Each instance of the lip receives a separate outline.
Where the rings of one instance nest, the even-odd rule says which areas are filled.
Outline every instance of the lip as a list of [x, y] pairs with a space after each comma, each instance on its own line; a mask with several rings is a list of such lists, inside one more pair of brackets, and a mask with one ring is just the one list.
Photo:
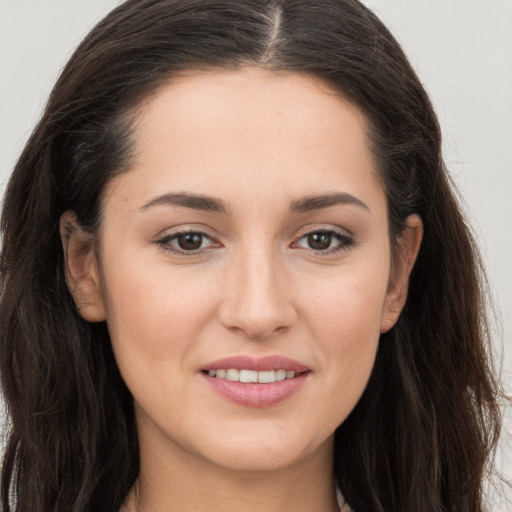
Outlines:
[[299, 362], [280, 355], [271, 355], [260, 358], [249, 356], [232, 356], [214, 361], [203, 366], [200, 370], [204, 371], [222, 369], [245, 369], [257, 371], [266, 371], [283, 369], [287, 371], [294, 371], [298, 373], [307, 372], [310, 368]]
[[[242, 406], [256, 408], [263, 408], [278, 404], [291, 397], [301, 389], [310, 375], [310, 368], [299, 362], [282, 356], [275, 355], [256, 358], [249, 356], [234, 356], [220, 359], [205, 365], [201, 368], [202, 375], [213, 391], [229, 401]], [[257, 371], [266, 371], [282, 369], [288, 371], [293, 371], [298, 374], [293, 378], [271, 383], [250, 383], [234, 382], [219, 378], [208, 376], [208, 370], [217, 370], [218, 369], [247, 369]]]

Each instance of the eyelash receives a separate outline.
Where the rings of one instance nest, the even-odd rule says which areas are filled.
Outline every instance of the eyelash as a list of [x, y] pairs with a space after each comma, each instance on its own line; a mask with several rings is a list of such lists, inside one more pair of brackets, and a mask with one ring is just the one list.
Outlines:
[[[338, 244], [334, 247], [323, 250], [319, 250], [303, 247], [302, 248], [307, 250], [311, 254], [318, 256], [334, 254], [351, 248], [355, 243], [354, 239], [346, 235], [335, 230], [323, 229], [316, 229], [308, 232], [300, 236], [297, 241], [293, 242], [292, 247], [297, 247], [300, 241], [312, 235], [329, 235], [334, 239], [338, 240]], [[191, 235], [197, 235], [204, 239], [211, 241], [213, 245], [220, 243], [204, 232], [199, 230], [184, 230], [164, 236], [156, 241], [157, 245], [164, 251], [183, 256], [192, 256], [201, 254], [211, 247], [197, 249], [188, 251], [183, 249], [173, 248], [171, 244], [173, 241], [177, 241], [180, 236]]]
[[298, 240], [291, 245], [294, 246], [304, 239], [313, 235], [328, 235], [337, 240], [338, 244], [331, 248], [324, 250], [319, 250], [304, 248], [310, 252], [310, 254], [323, 256], [326, 255], [331, 255], [351, 248], [355, 242], [353, 238], [343, 233], [329, 229], [316, 229], [308, 232], [302, 235]]
[[190, 255], [197, 255], [202, 253], [210, 247], [187, 251], [183, 249], [172, 248], [171, 244], [173, 240], [177, 241], [180, 236], [193, 235], [200, 235], [203, 239], [207, 239], [214, 243], [218, 243], [210, 236], [206, 233], [202, 231], [198, 230], [185, 230], [167, 235], [157, 240], [156, 242], [162, 250], [176, 254], [185, 256]]

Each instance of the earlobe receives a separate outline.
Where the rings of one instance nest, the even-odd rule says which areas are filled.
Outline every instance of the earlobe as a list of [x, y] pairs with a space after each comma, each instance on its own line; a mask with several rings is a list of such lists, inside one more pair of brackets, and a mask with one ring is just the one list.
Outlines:
[[411, 272], [418, 255], [423, 235], [423, 224], [420, 216], [415, 214], [408, 217], [406, 221], [406, 226], [397, 244], [385, 301], [381, 321], [381, 333], [387, 332], [395, 325], [406, 302], [409, 278]]
[[95, 250], [95, 244], [92, 235], [83, 229], [73, 212], [67, 210], [60, 218], [60, 234], [64, 253], [66, 278], [69, 289], [75, 301], [78, 310], [84, 319], [91, 322], [97, 322], [102, 321], [106, 318], [97, 258]]

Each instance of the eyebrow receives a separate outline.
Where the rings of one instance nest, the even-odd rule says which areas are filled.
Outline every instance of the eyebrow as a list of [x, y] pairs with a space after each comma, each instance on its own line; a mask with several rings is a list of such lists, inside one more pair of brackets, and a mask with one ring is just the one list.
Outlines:
[[[140, 209], [145, 210], [151, 207], [161, 205], [174, 205], [199, 210], [224, 214], [229, 214], [230, 210], [228, 206], [223, 200], [208, 196], [185, 193], [168, 193], [157, 197], [144, 204]], [[333, 206], [349, 204], [357, 206], [370, 211], [369, 207], [359, 199], [352, 195], [347, 193], [332, 193], [320, 195], [309, 196], [293, 201], [290, 206], [290, 212], [295, 213], [304, 213], [314, 211]]]
[[181, 206], [197, 210], [226, 214], [228, 213], [229, 209], [226, 203], [220, 199], [207, 196], [185, 193], [169, 193], [157, 197], [151, 200], [140, 208], [141, 210], [145, 210], [153, 206], [162, 205], [174, 205]]
[[305, 197], [294, 201], [291, 203], [290, 210], [293, 213], [304, 213], [338, 205], [354, 205], [370, 211], [369, 207], [364, 202], [352, 195], [347, 193], [333, 193], [321, 195]]

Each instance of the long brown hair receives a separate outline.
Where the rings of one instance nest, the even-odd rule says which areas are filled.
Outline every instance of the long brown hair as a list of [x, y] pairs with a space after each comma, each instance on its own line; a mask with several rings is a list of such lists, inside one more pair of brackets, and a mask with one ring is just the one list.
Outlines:
[[42, 117], [16, 165], [6, 193], [1, 222], [4, 249], [1, 255], [0, 352], [2, 385], [11, 425], [2, 471], [2, 502], [4, 511], [37, 512], [117, 511], [138, 475], [139, 462], [132, 399], [117, 369], [105, 323], [86, 323], [77, 312], [66, 283], [58, 225], [63, 211], [73, 210], [82, 225], [93, 234], [101, 222], [101, 198], [107, 184], [117, 174], [129, 170], [133, 147], [130, 130], [141, 101], [182, 70], [235, 69], [246, 65], [311, 74], [327, 81], [368, 116], [372, 147], [388, 200], [390, 233], [396, 241], [409, 214], [418, 213], [424, 221], [424, 241], [410, 280], [409, 299], [396, 327], [381, 337], [374, 370], [362, 399], [335, 434], [335, 479], [355, 511], [476, 512], [482, 511], [482, 482], [499, 433], [498, 387], [490, 363], [484, 280], [478, 253], [454, 194], [442, 159], [440, 129], [428, 97], [398, 43], [374, 14], [355, 0], [127, 0], [99, 23], [80, 45], [61, 74]]

